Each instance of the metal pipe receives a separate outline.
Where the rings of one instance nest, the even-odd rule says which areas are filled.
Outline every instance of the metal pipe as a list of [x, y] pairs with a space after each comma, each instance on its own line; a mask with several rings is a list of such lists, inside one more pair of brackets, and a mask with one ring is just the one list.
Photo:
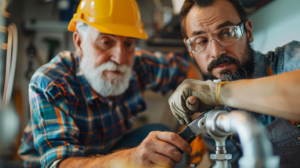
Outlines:
[[217, 128], [216, 132], [221, 134], [228, 133], [232, 134], [233, 133], [237, 133], [240, 139], [241, 144], [243, 152], [243, 157], [239, 161], [239, 166], [243, 168], [263, 168], [268, 167], [277, 168], [279, 165], [279, 156], [273, 156], [272, 150], [272, 146], [265, 133], [264, 128], [260, 124], [255, 122], [246, 112], [240, 111], [233, 111], [225, 115], [224, 112], [220, 111], [220, 115], [217, 115], [215, 122]]
[[3, 98], [3, 107], [7, 106], [9, 103], [11, 98], [13, 85], [14, 83], [14, 79], [16, 67], [17, 58], [18, 44], [18, 34], [16, 25], [13, 23], [11, 23], [8, 27], [8, 34], [7, 53], [7, 58], [6, 71], [4, 87]]

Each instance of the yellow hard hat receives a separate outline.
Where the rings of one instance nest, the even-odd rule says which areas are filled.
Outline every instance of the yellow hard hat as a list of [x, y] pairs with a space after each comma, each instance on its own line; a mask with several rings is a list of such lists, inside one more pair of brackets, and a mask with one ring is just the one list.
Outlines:
[[70, 31], [76, 31], [76, 22], [83, 22], [97, 29], [103, 33], [122, 36], [129, 37], [144, 39], [147, 39], [148, 37], [143, 27], [143, 23], [141, 22], [141, 18], [139, 9], [137, 4], [135, 0], [81, 0], [76, 13], [73, 17], [69, 24], [68, 29]]

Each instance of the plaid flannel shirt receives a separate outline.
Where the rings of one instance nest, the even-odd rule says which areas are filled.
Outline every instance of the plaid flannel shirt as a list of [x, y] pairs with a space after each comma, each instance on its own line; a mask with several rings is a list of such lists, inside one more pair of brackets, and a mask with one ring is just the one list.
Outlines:
[[87, 82], [79, 68], [80, 58], [70, 52], [62, 52], [48, 63], [37, 70], [33, 76], [29, 85], [29, 90], [31, 118], [28, 125], [25, 129], [19, 153], [26, 167], [56, 167], [58, 162], [65, 158], [76, 156], [86, 156], [98, 154], [107, 154], [112, 148], [133, 125], [137, 114], [145, 110], [146, 106], [141, 94], [147, 89], [166, 94], [169, 90], [174, 89], [185, 79], [188, 68], [187, 62], [179, 57], [172, 54], [166, 55], [154, 55], [140, 49], [136, 49], [136, 54], [131, 77], [129, 88], [112, 103], [105, 98], [94, 91]]

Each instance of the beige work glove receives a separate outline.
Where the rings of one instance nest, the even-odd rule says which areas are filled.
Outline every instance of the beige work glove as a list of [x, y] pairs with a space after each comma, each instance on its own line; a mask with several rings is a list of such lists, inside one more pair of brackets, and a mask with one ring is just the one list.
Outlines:
[[[182, 125], [186, 123], [188, 124], [192, 121], [191, 116], [196, 112], [204, 112], [213, 109], [217, 105], [219, 105], [217, 95], [217, 91], [218, 83], [216, 83], [210, 80], [206, 81], [197, 80], [191, 79], [186, 79], [180, 84], [174, 92], [169, 98], [168, 100], [171, 110], [173, 114], [178, 120]], [[195, 96], [197, 99], [195, 103], [194, 104], [190, 104], [187, 99], [191, 96]]]

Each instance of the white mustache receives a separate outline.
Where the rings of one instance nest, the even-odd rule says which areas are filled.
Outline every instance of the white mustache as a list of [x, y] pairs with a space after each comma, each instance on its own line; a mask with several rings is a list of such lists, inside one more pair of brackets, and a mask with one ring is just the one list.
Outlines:
[[102, 72], [106, 70], [111, 71], [118, 71], [122, 73], [125, 73], [131, 70], [132, 69], [128, 66], [124, 64], [120, 65], [117, 64], [112, 61], [107, 61], [109, 62], [106, 62], [102, 64], [99, 67], [95, 68], [95, 71], [102, 74]]

